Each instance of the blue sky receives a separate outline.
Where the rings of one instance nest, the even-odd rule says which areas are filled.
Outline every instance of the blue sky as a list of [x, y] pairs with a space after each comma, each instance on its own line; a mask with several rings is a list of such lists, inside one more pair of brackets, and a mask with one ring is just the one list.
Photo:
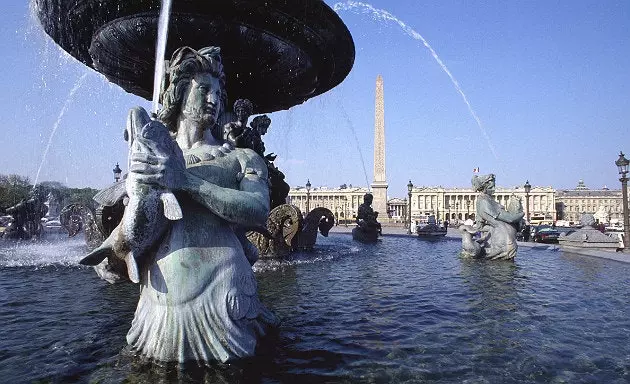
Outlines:
[[[511, 187], [529, 180], [532, 185], [573, 188], [581, 178], [591, 187], [620, 187], [614, 163], [620, 150], [630, 152], [630, 1], [459, 1], [375, 0], [368, 3], [340, 2], [339, 13], [353, 35], [357, 52], [354, 69], [340, 86], [289, 110], [272, 114], [272, 125], [265, 139], [267, 150], [278, 154], [277, 163], [292, 186], [304, 185], [308, 177], [314, 186], [349, 184], [363, 186], [372, 181], [375, 78], [380, 73], [384, 80], [387, 177], [390, 197], [405, 196], [408, 179], [419, 186], [467, 187], [474, 167], [480, 167], [482, 173], [497, 173], [497, 185]], [[112, 179], [112, 169], [117, 161], [125, 169], [127, 148], [122, 136], [127, 109], [139, 104], [149, 109], [150, 102], [128, 94], [61, 52], [43, 33], [23, 0], [6, 0], [0, 20], [0, 49], [5, 53], [1, 65], [0, 119], [3, 123], [1, 173], [17, 173], [35, 180], [40, 169], [38, 181], [55, 180], [71, 186], [105, 187]], [[480, 128], [447, 74], [421, 41], [395, 21], [380, 18], [367, 5], [391, 14], [425, 39], [455, 78], [481, 124]], [[339, 2], [326, 1], [331, 7]]]

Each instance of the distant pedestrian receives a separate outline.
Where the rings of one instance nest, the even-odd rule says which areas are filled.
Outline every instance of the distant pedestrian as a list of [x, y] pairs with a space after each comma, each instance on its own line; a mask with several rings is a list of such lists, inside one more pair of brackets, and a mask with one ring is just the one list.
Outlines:
[[443, 222], [444, 229], [447, 230], [449, 225], [449, 222], [446, 218]]

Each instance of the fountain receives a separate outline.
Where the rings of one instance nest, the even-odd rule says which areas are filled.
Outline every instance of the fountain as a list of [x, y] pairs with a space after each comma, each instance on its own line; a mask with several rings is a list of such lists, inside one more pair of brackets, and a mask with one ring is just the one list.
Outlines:
[[[462, 256], [470, 258], [482, 258], [494, 260], [514, 260], [518, 248], [516, 240], [516, 235], [524, 215], [523, 209], [520, 199], [513, 195], [506, 210], [493, 198], [495, 183], [495, 174], [481, 175], [474, 175], [472, 179], [472, 186], [474, 190], [479, 192], [476, 205], [476, 223], [472, 225], [462, 225], [458, 228], [462, 234]], [[472, 238], [477, 232], [482, 234], [477, 240]]]
[[[161, 79], [161, 49], [170, 55], [159, 93], [162, 107], [153, 120], [142, 107], [130, 110], [124, 138], [129, 142], [129, 173], [127, 178], [98, 193], [94, 199], [106, 208], [125, 202], [124, 215], [102, 244], [81, 260], [81, 264], [94, 265], [99, 276], [110, 283], [127, 278], [143, 288], [127, 340], [133, 352], [159, 362], [230, 362], [252, 356], [262, 338], [280, 321], [258, 300], [256, 283], [250, 266], [258, 258], [244, 232], [264, 226], [270, 206], [269, 170], [276, 170], [263, 156], [265, 148], [260, 137], [271, 121], [263, 116], [246, 125], [251, 114], [290, 108], [339, 84], [351, 69], [355, 51], [349, 32], [334, 12], [320, 0], [289, 1], [225, 1], [217, 4], [198, 1], [162, 3], [162, 16], [158, 16], [158, 2], [150, 0], [124, 2], [36, 0], [38, 14], [45, 31], [67, 52], [127, 91], [148, 98], [152, 89], [158, 89], [157, 79]], [[162, 30], [155, 55], [158, 18], [164, 27], [169, 19], [168, 34]], [[235, 99], [233, 112], [225, 108]]]
[[[284, 319], [274, 344], [250, 359], [232, 364], [188, 365], [182, 370], [145, 364], [123, 347], [138, 300], [138, 286], [130, 284], [109, 285], [93, 278], [93, 270], [76, 265], [85, 252], [85, 244], [74, 237], [61, 243], [28, 243], [16, 248], [10, 242], [0, 243], [0, 350], [0, 376], [19, 382], [183, 382], [585, 382], [628, 382], [630, 367], [626, 354], [630, 339], [626, 331], [630, 312], [626, 303], [630, 290], [630, 264], [580, 256], [561, 250], [524, 247], [511, 263], [489, 263], [457, 256], [462, 246], [449, 238], [440, 243], [420, 242], [411, 237], [384, 237], [376, 245], [354, 242], [347, 236], [333, 233], [311, 253], [295, 252], [289, 262], [254, 264], [260, 298], [274, 314]], [[102, 227], [114, 209], [101, 211]], [[229, 94], [235, 101], [241, 94]]]

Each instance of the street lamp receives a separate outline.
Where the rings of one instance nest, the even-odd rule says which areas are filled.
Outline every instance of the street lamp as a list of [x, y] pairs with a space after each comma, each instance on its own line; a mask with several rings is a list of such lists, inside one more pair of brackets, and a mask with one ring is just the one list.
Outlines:
[[469, 198], [467, 201], [466, 199], [467, 213], [467, 220], [470, 216], [469, 210], [471, 202]]
[[115, 167], [113, 170], [114, 177], [114, 181], [117, 182], [119, 181], [121, 177], [122, 171], [120, 168], [118, 163], [116, 163]]
[[407, 234], [411, 235], [412, 234], [411, 229], [411, 200], [413, 185], [410, 179], [408, 185], [407, 183], [408, 193], [408, 229]]
[[628, 179], [626, 176], [628, 172], [628, 169], [630, 162], [629, 160], [625, 158], [623, 152], [620, 152], [619, 159], [614, 163], [617, 165], [619, 173], [621, 176], [620, 180], [622, 184], [622, 200], [623, 208], [624, 230], [624, 248], [627, 248], [626, 244], [630, 241], [630, 220], [628, 212], [628, 198], [627, 185]]
[[525, 204], [526, 212], [526, 220], [529, 225], [529, 194], [531, 190], [531, 186], [527, 179], [524, 187], [526, 198]]
[[306, 214], [307, 216], [310, 210], [310, 192], [311, 186], [310, 179], [307, 179], [306, 187], [307, 193], [306, 210]]
[[346, 195], [346, 199], [344, 207], [344, 221], [345, 227], [348, 227], [348, 216], [347, 218], [348, 212], [348, 204], [347, 197]]

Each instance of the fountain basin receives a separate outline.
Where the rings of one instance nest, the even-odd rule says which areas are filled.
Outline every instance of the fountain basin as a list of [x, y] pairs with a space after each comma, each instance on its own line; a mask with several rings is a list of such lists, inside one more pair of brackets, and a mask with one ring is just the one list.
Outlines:
[[[254, 103], [255, 113], [271, 112], [289, 108], [336, 86], [347, 76], [354, 62], [355, 50], [351, 35], [337, 14], [321, 0], [223, 0], [219, 1], [177, 0], [172, 5], [165, 59], [169, 59], [174, 50], [184, 45], [197, 49], [208, 46], [221, 46], [230, 105], [235, 99], [248, 98]], [[46, 33], [63, 49], [78, 60], [99, 72], [126, 91], [150, 100], [153, 92], [153, 78], [160, 0], [35, 0], [37, 14]]]
[[168, 369], [147, 369], [125, 353], [125, 338], [137, 301], [137, 286], [129, 284], [110, 285], [98, 278], [90, 268], [75, 265], [85, 250], [78, 239], [42, 246], [28, 242], [22, 250], [8, 245], [0, 247], [0, 352], [0, 377], [11, 377], [17, 382], [48, 381], [114, 382], [129, 381], [144, 383], [164, 381], [197, 382], [209, 377], [216, 381], [305, 382], [525, 382], [622, 382], [630, 380], [630, 334], [630, 309], [626, 303], [630, 292], [630, 264], [576, 255], [555, 249], [519, 248], [515, 262], [489, 262], [459, 259], [460, 239], [429, 242], [413, 237], [384, 237], [377, 245], [353, 242], [350, 235], [331, 233], [328, 238], [318, 237], [316, 251], [293, 253], [291, 261], [255, 264], [261, 300], [284, 320], [277, 336], [257, 357], [239, 366], [186, 367], [183, 375]]

